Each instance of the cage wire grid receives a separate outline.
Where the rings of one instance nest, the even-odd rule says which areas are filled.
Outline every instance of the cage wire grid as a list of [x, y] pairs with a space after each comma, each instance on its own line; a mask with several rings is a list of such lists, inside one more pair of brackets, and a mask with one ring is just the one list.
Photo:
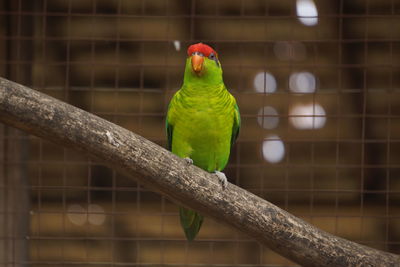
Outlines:
[[[382, 250], [400, 254], [400, 159], [398, 151], [400, 147], [400, 35], [400, 3], [396, 1], [236, 0], [203, 1], [154, 0], [150, 1], [106, 0], [18, 0], [0, 2], [0, 70], [1, 76], [28, 86], [100, 116], [165, 146], [164, 121], [168, 102], [182, 82], [186, 49], [190, 44], [201, 41], [210, 44], [218, 51], [224, 72], [225, 83], [237, 99], [241, 111], [242, 125], [240, 137], [232, 151], [230, 163], [225, 171], [229, 180], [328, 232]], [[289, 266], [296, 265], [241, 233], [207, 217], [196, 242], [186, 242], [179, 224], [178, 209], [173, 202], [84, 155], [2, 125], [0, 129], [0, 212], [1, 216], [0, 263], [5, 266]]]

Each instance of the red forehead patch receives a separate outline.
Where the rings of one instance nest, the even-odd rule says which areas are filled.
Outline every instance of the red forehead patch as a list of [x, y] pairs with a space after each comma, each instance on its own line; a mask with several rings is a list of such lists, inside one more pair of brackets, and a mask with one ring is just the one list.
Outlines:
[[201, 43], [196, 43], [198, 44], [194, 44], [190, 46], [189, 47], [187, 52], [188, 54], [188, 56], [190, 56], [195, 52], [199, 52], [203, 54], [203, 55], [207, 57], [212, 53], [217, 57], [217, 54], [215, 50], [209, 46], [205, 44]]

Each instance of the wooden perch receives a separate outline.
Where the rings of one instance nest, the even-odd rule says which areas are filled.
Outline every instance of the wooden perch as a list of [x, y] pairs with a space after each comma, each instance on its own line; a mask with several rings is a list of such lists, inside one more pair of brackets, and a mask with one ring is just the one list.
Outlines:
[[109, 166], [122, 171], [137, 179], [146, 186], [163, 194], [181, 204], [197, 210], [206, 215], [228, 224], [253, 237], [258, 241], [282, 255], [304, 266], [400, 266], [400, 256], [367, 247], [329, 234], [284, 211], [272, 204], [232, 184], [223, 189], [215, 175], [206, 172], [192, 165], [188, 165], [186, 161], [172, 154], [168, 151], [138, 135], [94, 115], [31, 89], [4, 79], [0, 78], [0, 121], [14, 127], [67, 147], [71, 147], [85, 152], [102, 160]]

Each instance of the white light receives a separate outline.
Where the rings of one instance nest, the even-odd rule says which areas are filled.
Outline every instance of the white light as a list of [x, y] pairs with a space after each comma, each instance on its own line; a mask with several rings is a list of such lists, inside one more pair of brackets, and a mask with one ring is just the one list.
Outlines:
[[176, 50], [176, 51], [180, 51], [181, 47], [180, 41], [178, 40], [174, 40], [173, 43]]
[[317, 24], [318, 22], [318, 12], [315, 4], [313, 0], [297, 0], [296, 7], [296, 11], [299, 21], [303, 24], [307, 26], [313, 26]]
[[314, 75], [309, 72], [295, 72], [290, 75], [289, 82], [289, 87], [292, 92], [301, 93], [311, 93], [315, 92], [316, 84], [316, 79]]
[[326, 120], [326, 113], [324, 109], [321, 105], [317, 104], [309, 104], [305, 105], [296, 105], [292, 107], [288, 115], [294, 117], [290, 117], [290, 121], [295, 128], [303, 130], [308, 129], [319, 129], [325, 126]]
[[263, 155], [265, 160], [271, 163], [276, 163], [280, 162], [283, 158], [285, 154], [285, 149], [284, 145], [282, 141], [278, 136], [274, 135], [266, 138], [268, 139], [263, 142], [262, 149]]
[[274, 44], [274, 49], [273, 47], [274, 52], [278, 59], [283, 60], [304, 60], [306, 57], [306, 48], [304, 44], [300, 42], [296, 42], [294, 41], [290, 42], [286, 41], [279, 41]]
[[272, 93], [276, 91], [276, 87], [277, 87], [276, 81], [273, 75], [268, 72], [261, 72], [257, 74], [254, 79], [254, 86], [256, 91], [260, 93]]
[[81, 206], [77, 204], [72, 205], [68, 206], [67, 217], [73, 224], [80, 225], [80, 226], [85, 224], [87, 220], [87, 213], [85, 209]]
[[88, 222], [94, 225], [100, 225], [104, 223], [106, 216], [105, 218], [104, 210], [101, 206], [94, 204], [90, 204], [88, 207]]
[[276, 110], [273, 107], [269, 106], [265, 106], [259, 110], [257, 120], [259, 125], [264, 128], [267, 129], [271, 129], [276, 128], [279, 122], [278, 114]]

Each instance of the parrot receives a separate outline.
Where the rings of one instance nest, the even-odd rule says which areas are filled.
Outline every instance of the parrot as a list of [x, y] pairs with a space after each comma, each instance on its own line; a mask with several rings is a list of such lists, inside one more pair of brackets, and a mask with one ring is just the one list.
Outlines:
[[[201, 43], [197, 43], [188, 47], [183, 83], [181, 87], [173, 96], [168, 106], [166, 122], [167, 148], [174, 154], [184, 159], [188, 164], [192, 164], [208, 172], [215, 174], [222, 185], [223, 190], [227, 185], [227, 177], [222, 171], [228, 162], [232, 146], [238, 137], [241, 121], [239, 109], [235, 99], [226, 88], [223, 79], [223, 71], [216, 51], [208, 45]], [[194, 240], [200, 229], [204, 219], [202, 215], [195, 211], [180, 206], [179, 211], [181, 225], [188, 241]]]

